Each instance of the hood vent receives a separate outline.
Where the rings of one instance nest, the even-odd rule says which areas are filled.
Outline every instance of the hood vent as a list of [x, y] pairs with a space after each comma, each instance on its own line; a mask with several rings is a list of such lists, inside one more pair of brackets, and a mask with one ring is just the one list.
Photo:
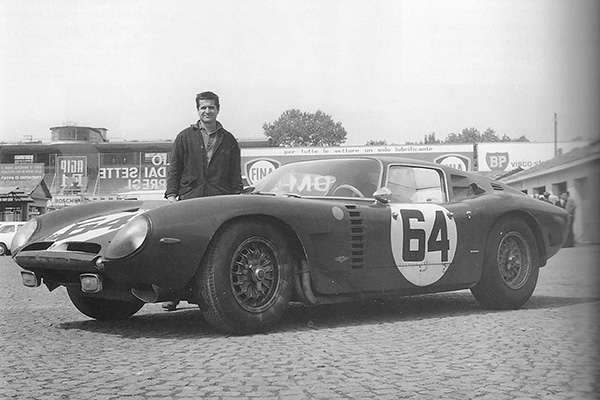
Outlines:
[[365, 230], [363, 218], [361, 212], [356, 210], [356, 206], [352, 205], [346, 205], [346, 209], [348, 210], [350, 225], [350, 236], [351, 264], [353, 269], [360, 269], [364, 268], [365, 241], [364, 238]]
[[491, 182], [491, 186], [493, 190], [498, 191], [503, 191], [504, 189], [504, 187], [500, 184], [493, 182]]

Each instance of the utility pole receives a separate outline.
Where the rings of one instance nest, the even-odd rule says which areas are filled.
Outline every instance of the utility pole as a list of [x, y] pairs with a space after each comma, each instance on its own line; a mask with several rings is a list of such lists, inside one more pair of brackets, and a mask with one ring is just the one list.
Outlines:
[[554, 156], [557, 157], [558, 155], [558, 148], [557, 139], [558, 135], [557, 126], [558, 124], [557, 113], [554, 113]]

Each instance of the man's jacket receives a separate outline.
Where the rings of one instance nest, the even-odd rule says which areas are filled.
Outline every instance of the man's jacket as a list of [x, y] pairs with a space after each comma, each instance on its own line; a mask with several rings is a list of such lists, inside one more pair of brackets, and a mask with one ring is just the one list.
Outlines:
[[196, 123], [178, 133], [174, 143], [167, 178], [167, 185], [165, 197], [173, 195], [177, 196], [181, 199], [228, 194], [236, 194], [241, 193], [243, 186], [241, 177], [240, 154], [240, 149], [235, 137], [218, 123], [219, 128], [215, 145], [215, 149], [209, 164], [201, 131]]

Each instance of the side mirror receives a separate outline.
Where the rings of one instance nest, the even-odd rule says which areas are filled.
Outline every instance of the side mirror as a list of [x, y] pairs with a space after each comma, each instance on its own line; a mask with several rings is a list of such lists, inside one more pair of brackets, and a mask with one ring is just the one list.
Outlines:
[[391, 202], [392, 198], [392, 193], [390, 189], [386, 187], [382, 187], [373, 193], [373, 199], [374, 197], [378, 204], [388, 204]]

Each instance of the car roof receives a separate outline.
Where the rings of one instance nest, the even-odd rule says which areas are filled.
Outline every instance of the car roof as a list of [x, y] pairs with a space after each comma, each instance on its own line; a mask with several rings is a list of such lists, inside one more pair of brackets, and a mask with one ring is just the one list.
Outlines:
[[303, 163], [308, 163], [331, 160], [338, 160], [342, 161], [345, 160], [349, 161], [354, 160], [363, 160], [368, 159], [380, 161], [385, 166], [392, 164], [404, 164], [434, 168], [439, 168], [451, 172], [464, 173], [467, 171], [461, 171], [449, 166], [430, 161], [391, 155], [382, 155], [384, 156], [376, 155], [357, 155], [355, 156], [334, 156], [308, 160], [299, 161], [290, 163], [290, 164]]

